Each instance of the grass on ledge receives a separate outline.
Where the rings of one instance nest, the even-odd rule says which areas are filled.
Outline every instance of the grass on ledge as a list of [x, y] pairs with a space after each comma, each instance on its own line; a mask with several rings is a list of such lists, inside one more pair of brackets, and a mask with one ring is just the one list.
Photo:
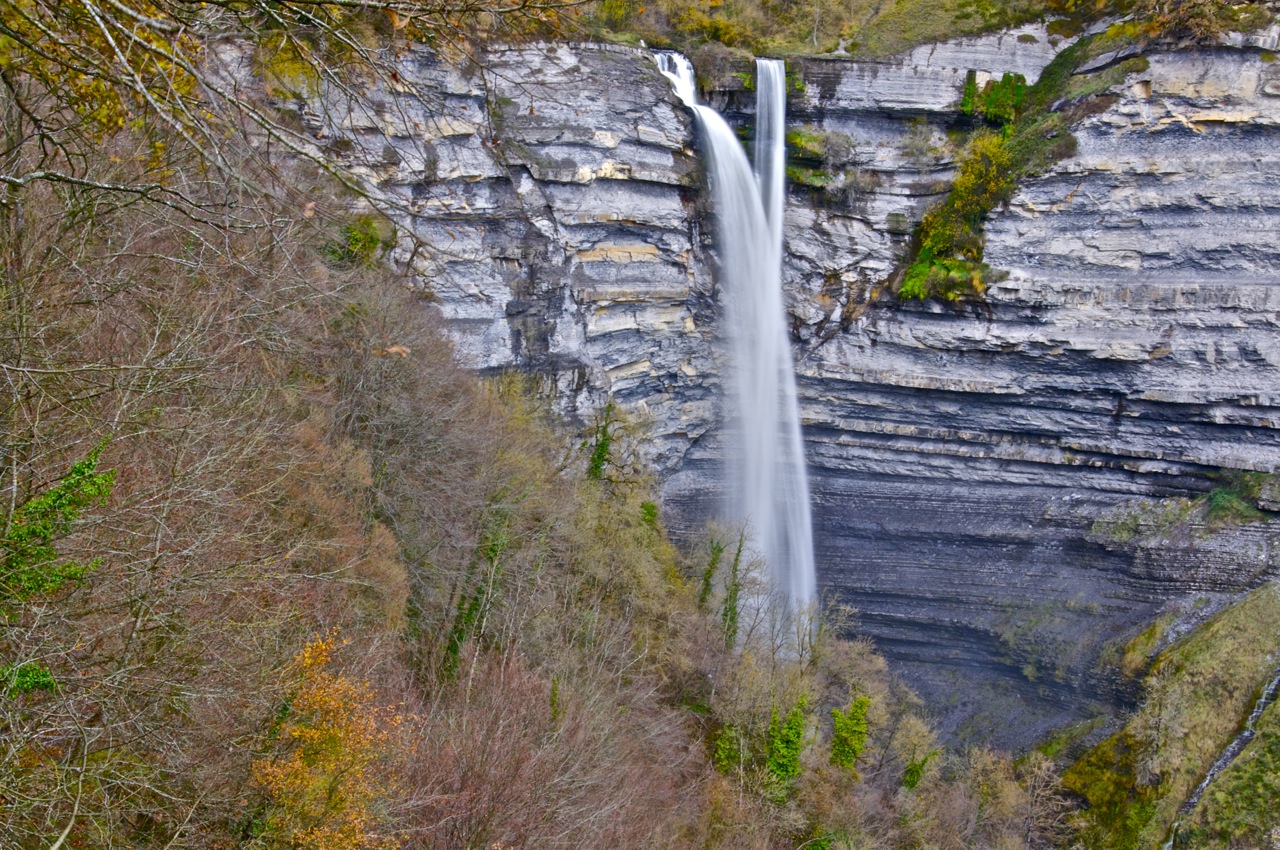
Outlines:
[[1280, 586], [1272, 583], [1252, 593], [1162, 653], [1145, 678], [1146, 695], [1140, 708], [1119, 732], [1096, 747], [1065, 771], [1064, 784], [1087, 801], [1090, 807], [1082, 813], [1080, 840], [1088, 850], [1144, 850], [1161, 846], [1177, 816], [1177, 811], [1248, 716], [1264, 684], [1272, 677], [1280, 650]]

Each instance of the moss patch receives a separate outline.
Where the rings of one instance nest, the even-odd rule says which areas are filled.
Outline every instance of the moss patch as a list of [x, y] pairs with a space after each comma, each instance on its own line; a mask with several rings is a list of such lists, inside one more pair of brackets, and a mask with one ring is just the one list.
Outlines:
[[1280, 797], [1280, 706], [1273, 703], [1259, 720], [1255, 737], [1231, 766], [1212, 783], [1180, 835], [1177, 847], [1224, 850], [1228, 848], [1273, 846], [1280, 833], [1280, 809], [1276, 804]]
[[1047, 736], [1035, 747], [1035, 751], [1051, 759], [1056, 759], [1060, 756], [1075, 750], [1091, 735], [1099, 731], [1106, 722], [1105, 716], [1101, 716], [1072, 724], [1054, 731]]
[[1090, 850], [1139, 850], [1160, 846], [1176, 818], [1178, 810], [1250, 712], [1261, 688], [1271, 677], [1280, 648], [1280, 587], [1269, 585], [1244, 598], [1162, 653], [1144, 680], [1147, 697], [1123, 729], [1073, 764], [1064, 775], [1065, 786], [1085, 799], [1090, 807], [1081, 816], [1079, 839]]
[[809, 125], [788, 129], [785, 136], [787, 165], [786, 172], [790, 184], [814, 190], [820, 202], [825, 195], [837, 199], [844, 196], [854, 183], [856, 175], [850, 169], [854, 162], [854, 141], [846, 134], [834, 131], [825, 131]]
[[1195, 532], [1205, 537], [1224, 529], [1267, 520], [1275, 516], [1277, 504], [1271, 496], [1276, 484], [1275, 475], [1235, 470], [1220, 470], [1211, 476], [1219, 485], [1205, 495], [1194, 499], [1177, 497], [1158, 500], [1140, 499], [1117, 507], [1093, 523], [1088, 538], [1104, 545], [1124, 545], [1166, 541], [1178, 537], [1189, 539]]

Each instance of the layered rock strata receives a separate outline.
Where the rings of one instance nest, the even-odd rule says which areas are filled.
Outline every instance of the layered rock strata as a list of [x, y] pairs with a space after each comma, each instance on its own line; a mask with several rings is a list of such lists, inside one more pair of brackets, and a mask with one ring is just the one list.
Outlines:
[[[946, 710], [950, 730], [1025, 744], [1052, 721], [1082, 716], [1125, 692], [1097, 662], [1108, 640], [1121, 646], [1143, 620], [1178, 596], [1237, 590], [1277, 571], [1276, 522], [1219, 530], [1191, 523], [1161, 533], [1153, 519], [1130, 541], [1090, 532], [1098, 517], [1130, 510], [1140, 531], [1144, 512], [1160, 515], [1152, 499], [1208, 492], [1224, 469], [1275, 472], [1280, 461], [1280, 98], [1275, 90], [1280, 72], [1262, 51], [1225, 49], [1150, 55], [1148, 70], [1115, 88], [1111, 107], [1075, 128], [1079, 152], [1023, 186], [1010, 205], [988, 224], [987, 262], [1010, 273], [979, 305], [956, 310], [934, 304], [876, 305], [844, 332], [805, 352], [801, 365], [805, 415], [814, 464], [820, 564], [840, 563], [825, 582], [862, 611], [864, 626], [936, 701], [960, 698]], [[1009, 728], [1006, 707], [1025, 705], [1020, 728]], [[983, 687], [1004, 705], [986, 712], [990, 699], [973, 698]]]
[[646, 52], [602, 45], [541, 45], [489, 51], [468, 67], [442, 61], [426, 49], [413, 49], [399, 61], [397, 76], [352, 99], [333, 94], [306, 106], [306, 118], [329, 157], [372, 188], [376, 201], [400, 222], [401, 240], [391, 259], [409, 272], [440, 313], [462, 362], [482, 372], [516, 368], [539, 376], [562, 415], [588, 424], [607, 398], [618, 402], [653, 433], [648, 460], [662, 470], [678, 467], [687, 451], [717, 420], [713, 275], [704, 244], [705, 220], [691, 120]]
[[[1126, 686], [1098, 661], [1167, 603], [1240, 589], [1277, 569], [1273, 529], [1265, 523], [1218, 531], [1189, 521], [1173, 530], [1145, 518], [1141, 504], [1208, 492], [1223, 468], [1272, 472], [1280, 461], [1277, 420], [1280, 218], [1279, 70], [1255, 40], [1220, 50], [1152, 55], [1148, 70], [1116, 87], [1112, 105], [1077, 128], [1078, 153], [1027, 184], [988, 227], [988, 262], [1009, 272], [981, 305], [898, 304], [884, 290], [916, 222], [950, 182], [963, 83], [1014, 72], [1033, 80], [1061, 47], [1040, 27], [923, 48], [895, 61], [868, 63], [816, 58], [793, 65], [792, 125], [824, 145], [822, 166], [793, 187], [788, 208], [786, 273], [814, 493], [820, 586], [860, 611], [860, 625], [936, 706], [950, 734], [1023, 745], [1055, 724], [1089, 715], [1124, 698]], [[333, 97], [302, 116], [332, 157], [373, 185], [418, 241], [404, 240], [396, 256], [434, 300], [465, 361], [482, 370], [518, 367], [542, 375], [565, 414], [585, 420], [608, 397], [646, 421], [674, 528], [692, 541], [719, 498], [715, 265], [690, 122], [644, 51], [598, 46], [539, 46], [491, 53], [468, 72], [413, 51], [364, 111]], [[709, 96], [749, 133], [751, 96], [728, 89]], [[1096, 521], [1130, 511], [1136, 531], [1124, 539], [1098, 531]]]

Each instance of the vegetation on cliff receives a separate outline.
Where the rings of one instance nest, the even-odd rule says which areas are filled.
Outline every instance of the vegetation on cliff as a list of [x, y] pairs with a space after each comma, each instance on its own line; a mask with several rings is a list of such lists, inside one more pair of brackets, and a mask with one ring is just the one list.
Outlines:
[[[759, 567], [736, 557], [686, 564], [666, 540], [647, 479], [629, 460], [627, 424], [608, 409], [581, 445], [557, 430], [517, 376], [482, 383], [456, 367], [421, 294], [379, 262], [397, 233], [351, 193], [272, 102], [295, 88], [391, 73], [397, 39], [460, 37], [462, 27], [519, 32], [554, 26], [545, 6], [465, 7], [357, 6], [6, 3], [0, 10], [0, 232], [0, 370], [4, 373], [3, 560], [0, 564], [0, 848], [158, 847], [345, 848], [436, 847], [650, 847], [913, 846], [964, 833], [973, 844], [1034, 845], [1057, 831], [1064, 807], [1045, 762], [1019, 767], [988, 751], [943, 755], [913, 699], [867, 646], [789, 625], [758, 603]], [[264, 82], [219, 76], [230, 67], [256, 68]]]
[[1128, 30], [1114, 28], [1103, 34], [1083, 37], [1058, 55], [1033, 86], [1023, 89], [1015, 77], [989, 83], [982, 91], [966, 89], [962, 105], [986, 124], [973, 132], [957, 158], [957, 175], [946, 198], [926, 213], [916, 235], [917, 251], [905, 271], [897, 294], [904, 299], [939, 298], [950, 302], [982, 297], [991, 272], [982, 262], [984, 246], [983, 229], [988, 216], [1011, 198], [1020, 181], [1076, 151], [1070, 126], [1088, 115], [1105, 110], [1114, 101], [1104, 92], [1129, 74], [1143, 69], [1146, 61], [1139, 56], [1089, 74], [1076, 75], [1075, 70], [1090, 60], [1134, 41]]
[[619, 0], [600, 0], [592, 6], [591, 23], [602, 34], [626, 38], [644, 38], [651, 45], [673, 46], [688, 50], [710, 41], [755, 52], [778, 55], [844, 52], [859, 58], [874, 58], [892, 55], [923, 43], [1003, 28], [1040, 18], [1048, 9], [1046, 1], [1018, 2], [1011, 0], [960, 0], [954, 3], [937, 0], [905, 0], [895, 3], [881, 3], [870, 0], [802, 0], [798, 3], [775, 0], [659, 0], [644, 4]]
[[[1274, 676], [1280, 651], [1280, 587], [1273, 584], [1263, 587], [1160, 654], [1145, 676], [1143, 703], [1120, 731], [1097, 746], [1064, 773], [1064, 783], [1089, 804], [1080, 816], [1080, 837], [1085, 847], [1132, 850], [1162, 846], [1183, 804], [1247, 717], [1263, 685]], [[1260, 802], [1268, 781], [1263, 777], [1271, 740], [1269, 733], [1258, 740], [1251, 757], [1220, 779], [1198, 811], [1194, 839], [1219, 841], [1225, 836], [1264, 834], [1275, 825], [1272, 807]], [[1235, 787], [1240, 796], [1223, 796], [1226, 787]], [[1271, 711], [1266, 728], [1275, 720]]]
[[1096, 34], [1083, 36], [1057, 56], [1030, 88], [1014, 74], [988, 82], [980, 91], [971, 76], [961, 97], [960, 112], [980, 120], [957, 157], [956, 178], [946, 198], [926, 213], [913, 241], [913, 250], [897, 288], [901, 299], [981, 300], [993, 271], [982, 263], [986, 217], [1011, 198], [1020, 182], [1076, 151], [1070, 126], [1088, 116], [1106, 110], [1114, 101], [1106, 91], [1147, 66], [1141, 55], [1099, 67], [1089, 73], [1077, 73], [1092, 60], [1159, 40], [1189, 39], [1199, 42], [1211, 40], [1227, 29], [1252, 29], [1272, 21], [1272, 14], [1264, 3], [1222, 4], [1199, 0], [1077, 3], [1053, 1], [1047, 10], [1064, 15], [1050, 29], [1075, 35], [1084, 24], [1094, 19], [1129, 14], [1129, 19]]
[[1226, 30], [1258, 28], [1272, 18], [1264, 0], [1227, 3], [1210, 0], [914, 0], [887, 3], [871, 0], [655, 0], [646, 4], [628, 0], [596, 0], [589, 6], [584, 28], [593, 35], [630, 41], [645, 40], [650, 46], [673, 47], [689, 51], [702, 44], [716, 43], [761, 54], [782, 55], [844, 53], [861, 60], [892, 56], [922, 44], [1000, 30], [1046, 18], [1054, 19], [1053, 32], [1058, 35], [1077, 35], [1086, 24], [1103, 18], [1133, 15], [1145, 36], [1207, 40]]

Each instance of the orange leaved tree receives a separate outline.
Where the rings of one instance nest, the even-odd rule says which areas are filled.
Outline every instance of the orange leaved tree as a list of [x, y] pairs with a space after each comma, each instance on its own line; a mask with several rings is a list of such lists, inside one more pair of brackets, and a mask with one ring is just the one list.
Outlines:
[[309, 642], [294, 660], [299, 683], [271, 729], [266, 754], [253, 765], [253, 777], [266, 799], [249, 830], [252, 835], [248, 846], [293, 848], [297, 850], [390, 850], [400, 844], [384, 831], [387, 818], [382, 804], [390, 797], [392, 780], [388, 768], [391, 732], [400, 719], [377, 708], [369, 685], [332, 671], [335, 639], [332, 634]]

